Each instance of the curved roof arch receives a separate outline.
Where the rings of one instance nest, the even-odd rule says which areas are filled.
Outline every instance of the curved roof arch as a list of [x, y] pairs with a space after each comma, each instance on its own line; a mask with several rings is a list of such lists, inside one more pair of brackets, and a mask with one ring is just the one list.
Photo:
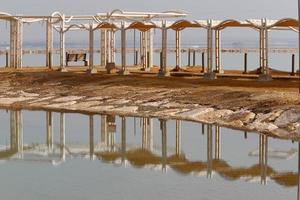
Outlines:
[[186, 28], [203, 28], [204, 26], [199, 23], [198, 23], [194, 21], [182, 20], [178, 20], [168, 27], [166, 28], [176, 30], [182, 30]]
[[232, 19], [230, 19], [222, 21], [215, 25], [214, 26], [213, 28], [216, 29], [220, 30], [223, 29], [230, 27], [247, 27], [256, 28], [256, 26], [254, 24], [250, 23], [247, 21], [240, 21]]
[[136, 29], [140, 31], [147, 31], [153, 28], [157, 28], [156, 24], [155, 24], [151, 22], [143, 22], [137, 21], [139, 22], [134, 22], [129, 25], [126, 29]]
[[97, 25], [96, 26], [94, 29], [119, 29], [119, 28], [116, 24], [107, 22], [103, 22], [101, 23], [100, 23]]
[[299, 25], [299, 24], [298, 20], [291, 18], [286, 18], [279, 20], [274, 23], [270, 25], [268, 25], [268, 28], [279, 27], [298, 27]]

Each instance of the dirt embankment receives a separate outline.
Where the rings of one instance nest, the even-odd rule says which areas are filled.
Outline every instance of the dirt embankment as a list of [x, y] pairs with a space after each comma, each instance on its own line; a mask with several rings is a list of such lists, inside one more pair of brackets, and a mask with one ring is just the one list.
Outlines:
[[124, 76], [99, 74], [93, 75], [88, 75], [84, 73], [65, 73], [43, 70], [25, 70], [21, 72], [6, 71], [0, 71], [0, 104], [2, 108], [25, 109], [36, 109], [75, 112], [96, 113], [113, 113], [113, 114], [182, 119], [218, 124], [222, 126], [261, 132], [278, 136], [295, 139], [300, 138], [300, 97], [297, 80], [276, 80], [269, 82], [260, 82], [254, 79], [228, 78], [223, 77], [212, 81], [206, 81], [199, 77], [174, 77], [158, 78], [154, 75], [134, 75]]

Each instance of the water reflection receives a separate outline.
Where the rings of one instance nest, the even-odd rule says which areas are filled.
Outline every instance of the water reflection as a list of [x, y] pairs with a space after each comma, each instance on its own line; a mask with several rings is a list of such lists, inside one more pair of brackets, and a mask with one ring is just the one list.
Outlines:
[[[192, 160], [187, 157], [182, 147], [182, 122], [178, 120], [175, 121], [175, 150], [170, 147], [168, 128], [166, 119], [159, 119], [161, 143], [158, 145], [154, 145], [154, 136], [153, 119], [149, 118], [140, 118], [140, 144], [136, 145], [132, 145], [127, 142], [128, 137], [127, 129], [128, 121], [126, 117], [121, 116], [119, 142], [117, 139], [118, 129], [115, 116], [107, 115], [101, 115], [99, 142], [95, 142], [95, 125], [94, 121], [96, 116], [89, 114], [89, 142], [88, 147], [75, 151], [72, 146], [66, 142], [65, 114], [60, 112], [59, 129], [59, 142], [55, 144], [53, 136], [53, 112], [46, 112], [46, 139], [45, 144], [24, 145], [23, 134], [23, 126], [22, 111], [10, 111], [10, 145], [5, 149], [0, 152], [0, 159], [8, 159], [50, 162], [53, 166], [61, 164], [73, 156], [78, 156], [87, 157], [92, 160], [101, 160], [105, 162], [130, 166], [138, 168], [149, 167], [160, 170], [165, 173], [169, 170], [185, 175], [200, 175], [206, 174], [207, 178], [212, 178], [215, 173], [227, 180], [255, 180], [259, 178], [261, 184], [267, 184], [269, 179], [284, 187], [293, 187], [298, 186], [298, 195], [299, 193], [299, 185], [298, 180], [300, 164], [299, 160], [300, 156], [298, 152], [298, 172], [288, 171], [282, 172], [274, 169], [268, 163], [268, 158], [281, 157], [288, 157], [296, 151], [282, 152], [269, 149], [269, 137], [265, 135], [258, 135], [258, 139], [257, 143], [258, 151], [250, 152], [249, 156], [257, 157], [257, 164], [247, 167], [237, 167], [229, 164], [226, 160], [222, 159], [222, 138], [221, 127], [210, 125], [201, 125], [201, 133], [206, 135], [206, 160]], [[134, 119], [134, 135], [138, 135], [136, 128], [136, 119]], [[244, 132], [244, 139], [248, 139], [248, 133]], [[43, 157], [39, 156], [43, 152]]]

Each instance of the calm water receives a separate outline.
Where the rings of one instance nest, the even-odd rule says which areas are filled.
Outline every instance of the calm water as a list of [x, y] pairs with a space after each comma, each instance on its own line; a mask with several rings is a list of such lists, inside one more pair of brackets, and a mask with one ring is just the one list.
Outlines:
[[80, 114], [67, 114], [26, 111], [2, 111], [0, 113], [0, 191], [1, 199], [68, 199], [72, 200], [91, 199], [205, 199], [209, 200], [222, 199], [253, 199], [257, 200], [264, 199], [297, 199], [298, 173], [298, 143], [286, 140], [281, 140], [253, 133], [246, 133], [234, 130], [196, 123], [172, 120], [166, 120], [98, 115], [91, 116]]

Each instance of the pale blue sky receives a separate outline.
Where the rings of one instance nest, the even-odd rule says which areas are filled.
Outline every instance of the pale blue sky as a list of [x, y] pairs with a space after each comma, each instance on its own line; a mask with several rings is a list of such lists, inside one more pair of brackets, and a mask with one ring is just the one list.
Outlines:
[[[266, 17], [272, 19], [277, 19], [289, 17], [297, 18], [297, 0], [214, 0], [112, 0], [108, 1], [100, 0], [17, 0], [1, 0], [1, 6], [0, 11], [13, 14], [36, 15], [49, 15], [55, 11], [63, 12], [68, 15], [85, 14], [94, 14], [98, 12], [106, 12], [117, 8], [129, 11], [151, 11], [156, 12], [170, 10], [183, 10], [189, 13], [189, 19], [238, 19], [261, 18]], [[244, 42], [244, 38], [256, 41], [257, 34], [252, 30], [236, 30], [231, 30], [225, 31], [223, 36], [224, 42], [229, 41]], [[44, 29], [41, 24], [34, 24], [29, 28], [24, 28], [24, 41], [44, 41]], [[271, 37], [278, 38], [283, 38], [283, 40], [294, 40], [298, 35], [294, 33], [285, 31], [284, 34], [281, 32], [272, 33]], [[2, 21], [0, 24], [0, 37], [3, 38], [8, 42], [8, 27]], [[188, 30], [185, 36], [186, 40], [198, 41], [202, 36], [197, 33], [189, 34]], [[87, 40], [87, 33], [76, 33], [76, 37], [71, 34], [67, 37], [79, 40]]]
[[268, 17], [269, 18], [297, 17], [297, 0], [214, 0], [112, 0], [108, 1], [94, 0], [2, 0], [0, 10], [13, 13], [14, 14], [18, 13], [29, 14], [49, 14], [54, 11], [57, 10], [70, 14], [90, 14], [98, 12], [109, 11], [116, 8], [133, 11], [160, 11], [172, 9], [176, 9], [185, 10], [190, 13], [191, 17], [202, 19], [211, 18], [235, 18], [239, 19]]

